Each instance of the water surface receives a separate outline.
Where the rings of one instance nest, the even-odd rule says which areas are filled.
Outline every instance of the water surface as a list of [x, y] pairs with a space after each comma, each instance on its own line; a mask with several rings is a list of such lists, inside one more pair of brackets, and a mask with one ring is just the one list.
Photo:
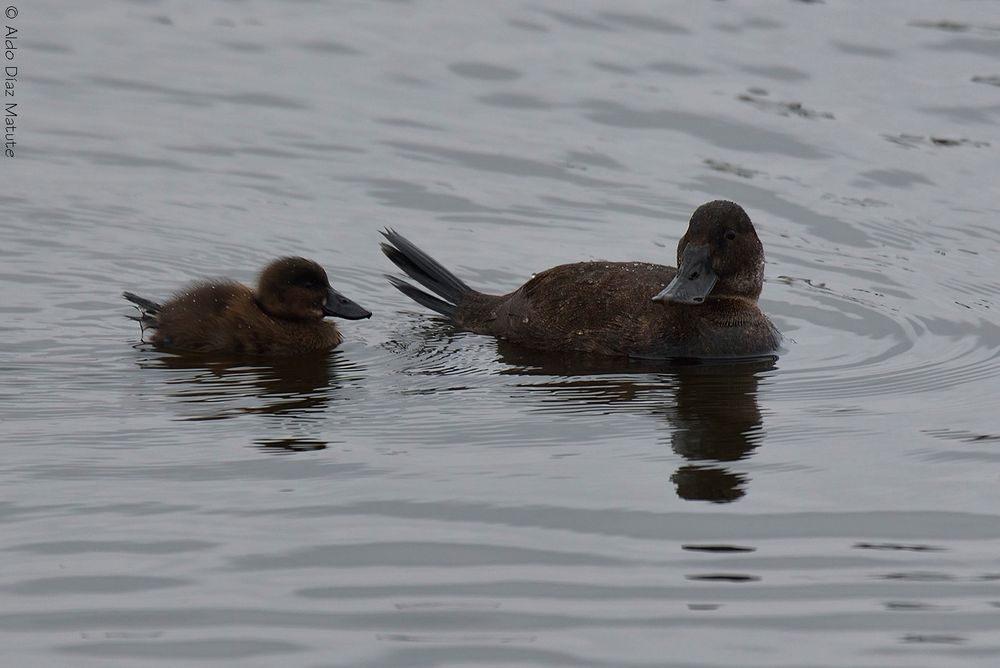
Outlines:
[[[0, 468], [0, 630], [6, 663], [37, 666], [286, 665], [321, 666], [994, 666], [1000, 654], [1000, 423], [1000, 303], [997, 150], [1000, 145], [1000, 23], [982, 2], [772, 3], [554, 2], [56, 2], [40, 0], [19, 7], [18, 155], [1, 161], [0, 440], [6, 455]], [[621, 365], [546, 356], [448, 328], [388, 285], [378, 229], [394, 226], [480, 290], [507, 291], [549, 265], [590, 258], [671, 263], [693, 208], [716, 197], [740, 201], [755, 222], [768, 258], [762, 304], [787, 339], [777, 362], [718, 366]], [[191, 278], [224, 275], [248, 282], [268, 259], [284, 253], [311, 256], [326, 265], [336, 288], [376, 313], [370, 321], [345, 323], [345, 345], [328, 354], [287, 361], [177, 357], [142, 346], [121, 290], [162, 298]]]

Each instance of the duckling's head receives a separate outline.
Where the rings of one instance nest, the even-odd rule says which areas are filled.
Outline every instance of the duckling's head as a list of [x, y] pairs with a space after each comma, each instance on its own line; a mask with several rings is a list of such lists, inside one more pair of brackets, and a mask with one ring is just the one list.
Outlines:
[[285, 257], [272, 261], [263, 271], [258, 280], [257, 300], [262, 309], [272, 317], [289, 320], [319, 320], [328, 315], [349, 319], [359, 319], [371, 317], [371, 313], [331, 288], [325, 271], [318, 263], [301, 257]]
[[673, 280], [653, 300], [665, 303], [700, 304], [709, 298], [740, 298], [755, 302], [762, 291], [764, 260], [763, 248], [750, 219], [742, 207], [731, 201], [717, 200], [699, 206], [692, 215], [688, 229], [678, 243], [677, 256], [677, 272]]

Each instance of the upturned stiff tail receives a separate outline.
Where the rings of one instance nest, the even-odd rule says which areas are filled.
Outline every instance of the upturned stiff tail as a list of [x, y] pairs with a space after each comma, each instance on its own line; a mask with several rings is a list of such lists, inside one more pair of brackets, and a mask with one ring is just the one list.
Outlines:
[[456, 310], [466, 297], [474, 292], [470, 287], [409, 241], [388, 227], [382, 234], [389, 242], [380, 244], [382, 251], [394, 264], [423, 287], [434, 293], [436, 297], [396, 277], [386, 276], [392, 285], [416, 302], [454, 320]]
[[135, 305], [139, 311], [139, 315], [126, 315], [127, 318], [134, 320], [140, 323], [143, 328], [150, 327], [155, 328], [157, 325], [156, 317], [161, 308], [160, 304], [138, 296], [131, 292], [125, 291], [122, 296]]

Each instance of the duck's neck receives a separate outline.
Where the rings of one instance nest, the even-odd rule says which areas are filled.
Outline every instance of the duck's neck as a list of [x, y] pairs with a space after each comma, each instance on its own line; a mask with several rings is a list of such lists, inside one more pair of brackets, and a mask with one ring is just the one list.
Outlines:
[[744, 325], [752, 320], [752, 316], [757, 310], [757, 301], [748, 297], [737, 295], [726, 295], [724, 296], [710, 296], [699, 308], [706, 309], [705, 318], [717, 324], [728, 327], [736, 327]]
[[723, 295], [718, 295], [710, 294], [704, 304], [717, 304], [723, 307], [740, 306], [744, 307], [748, 304], [754, 306], [758, 303], [756, 299], [746, 295], [729, 294]]

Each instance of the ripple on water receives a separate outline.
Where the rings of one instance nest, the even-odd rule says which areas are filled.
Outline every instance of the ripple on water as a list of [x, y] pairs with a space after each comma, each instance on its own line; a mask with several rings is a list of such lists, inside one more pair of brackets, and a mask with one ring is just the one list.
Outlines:
[[807, 361], [782, 371], [781, 380], [768, 386], [775, 396], [815, 400], [901, 395], [939, 391], [994, 377], [1000, 372], [1000, 326], [984, 318], [965, 313], [959, 321], [957, 308], [952, 318], [924, 316], [897, 308], [883, 295], [855, 291], [856, 295], [839, 294], [824, 286], [813, 285], [802, 279], [781, 277], [794, 287], [796, 319], [809, 320], [808, 328], [823, 327], [823, 336], [799, 335], [792, 326], [786, 333], [793, 339], [787, 344], [792, 353]]

